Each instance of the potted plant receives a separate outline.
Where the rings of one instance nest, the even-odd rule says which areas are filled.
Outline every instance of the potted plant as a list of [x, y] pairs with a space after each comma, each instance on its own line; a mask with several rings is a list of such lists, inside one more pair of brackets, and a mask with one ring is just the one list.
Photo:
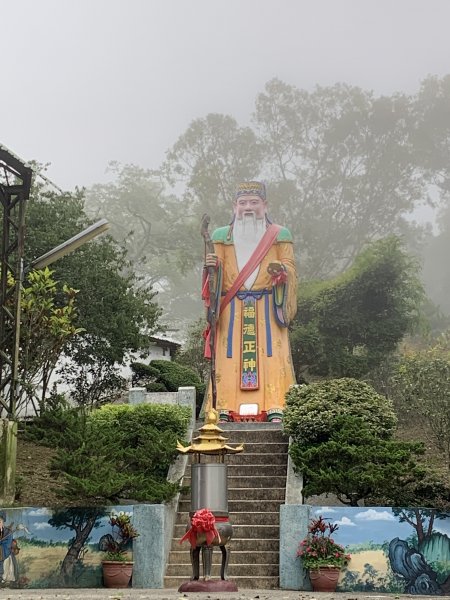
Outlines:
[[105, 587], [116, 588], [124, 588], [128, 587], [132, 576], [133, 562], [129, 558], [127, 549], [131, 541], [139, 535], [139, 534], [131, 522], [130, 514], [122, 511], [118, 513], [112, 512], [109, 518], [109, 523], [112, 528], [112, 534], [109, 534], [105, 537], [103, 546], [106, 552], [104, 560], [102, 561], [103, 575], [103, 579]]
[[311, 520], [308, 530], [308, 534], [306, 538], [300, 542], [297, 553], [297, 556], [301, 558], [303, 567], [308, 570], [312, 586], [314, 591], [327, 591], [331, 592], [335, 591], [338, 581], [340, 572], [348, 563], [350, 559], [350, 555], [346, 554], [343, 546], [334, 541], [332, 535], [338, 528], [337, 524], [328, 523], [321, 515], [318, 518]]

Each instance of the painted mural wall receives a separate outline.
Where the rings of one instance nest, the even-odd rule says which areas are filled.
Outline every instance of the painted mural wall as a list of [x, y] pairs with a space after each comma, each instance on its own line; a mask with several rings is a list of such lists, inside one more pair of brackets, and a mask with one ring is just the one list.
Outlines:
[[[58, 509], [38, 508], [4, 509], [0, 510], [0, 586], [4, 588], [99, 587], [103, 587], [101, 564], [109, 537], [115, 534], [109, 523], [110, 514], [124, 511], [132, 516], [133, 506], [117, 506], [113, 507], [68, 508]], [[132, 555], [130, 547], [127, 551], [131, 561]]]
[[433, 595], [450, 595], [450, 514], [440, 512], [434, 509], [408, 508], [347, 508], [322, 506], [313, 508], [314, 517], [320, 515], [339, 525], [339, 529], [333, 534], [333, 538], [344, 546], [351, 555], [351, 559], [346, 570], [342, 572], [337, 591], [357, 591]]

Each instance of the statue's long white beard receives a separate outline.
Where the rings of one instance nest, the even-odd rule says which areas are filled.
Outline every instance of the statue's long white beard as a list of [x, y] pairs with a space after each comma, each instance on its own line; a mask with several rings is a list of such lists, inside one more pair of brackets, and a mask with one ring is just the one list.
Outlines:
[[[236, 218], [233, 227], [233, 237], [237, 262], [239, 271], [241, 271], [253, 253], [264, 234], [266, 229], [266, 223], [265, 218], [257, 219], [255, 214], [253, 213], [245, 213], [241, 219]], [[244, 284], [247, 289], [251, 288], [257, 278], [259, 270], [259, 265], [247, 279]]]

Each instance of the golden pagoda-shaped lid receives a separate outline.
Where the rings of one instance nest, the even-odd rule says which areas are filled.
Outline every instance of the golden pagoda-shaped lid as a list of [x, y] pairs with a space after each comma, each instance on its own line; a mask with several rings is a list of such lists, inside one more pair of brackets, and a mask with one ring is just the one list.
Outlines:
[[213, 454], [238, 453], [243, 451], [244, 448], [243, 443], [233, 448], [225, 444], [228, 439], [222, 436], [223, 430], [218, 427], [219, 414], [215, 409], [211, 409], [207, 414], [204, 425], [199, 429], [200, 435], [192, 439], [191, 446], [185, 447], [178, 441], [177, 444], [177, 450], [184, 454], [190, 453]]

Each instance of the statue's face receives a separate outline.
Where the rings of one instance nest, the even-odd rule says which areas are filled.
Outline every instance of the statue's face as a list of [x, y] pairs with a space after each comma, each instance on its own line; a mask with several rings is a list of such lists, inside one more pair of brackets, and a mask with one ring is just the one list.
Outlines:
[[255, 215], [256, 219], [261, 219], [265, 216], [267, 209], [267, 201], [263, 200], [260, 196], [256, 195], [244, 195], [237, 198], [234, 202], [234, 212], [237, 219], [242, 219], [245, 214]]

